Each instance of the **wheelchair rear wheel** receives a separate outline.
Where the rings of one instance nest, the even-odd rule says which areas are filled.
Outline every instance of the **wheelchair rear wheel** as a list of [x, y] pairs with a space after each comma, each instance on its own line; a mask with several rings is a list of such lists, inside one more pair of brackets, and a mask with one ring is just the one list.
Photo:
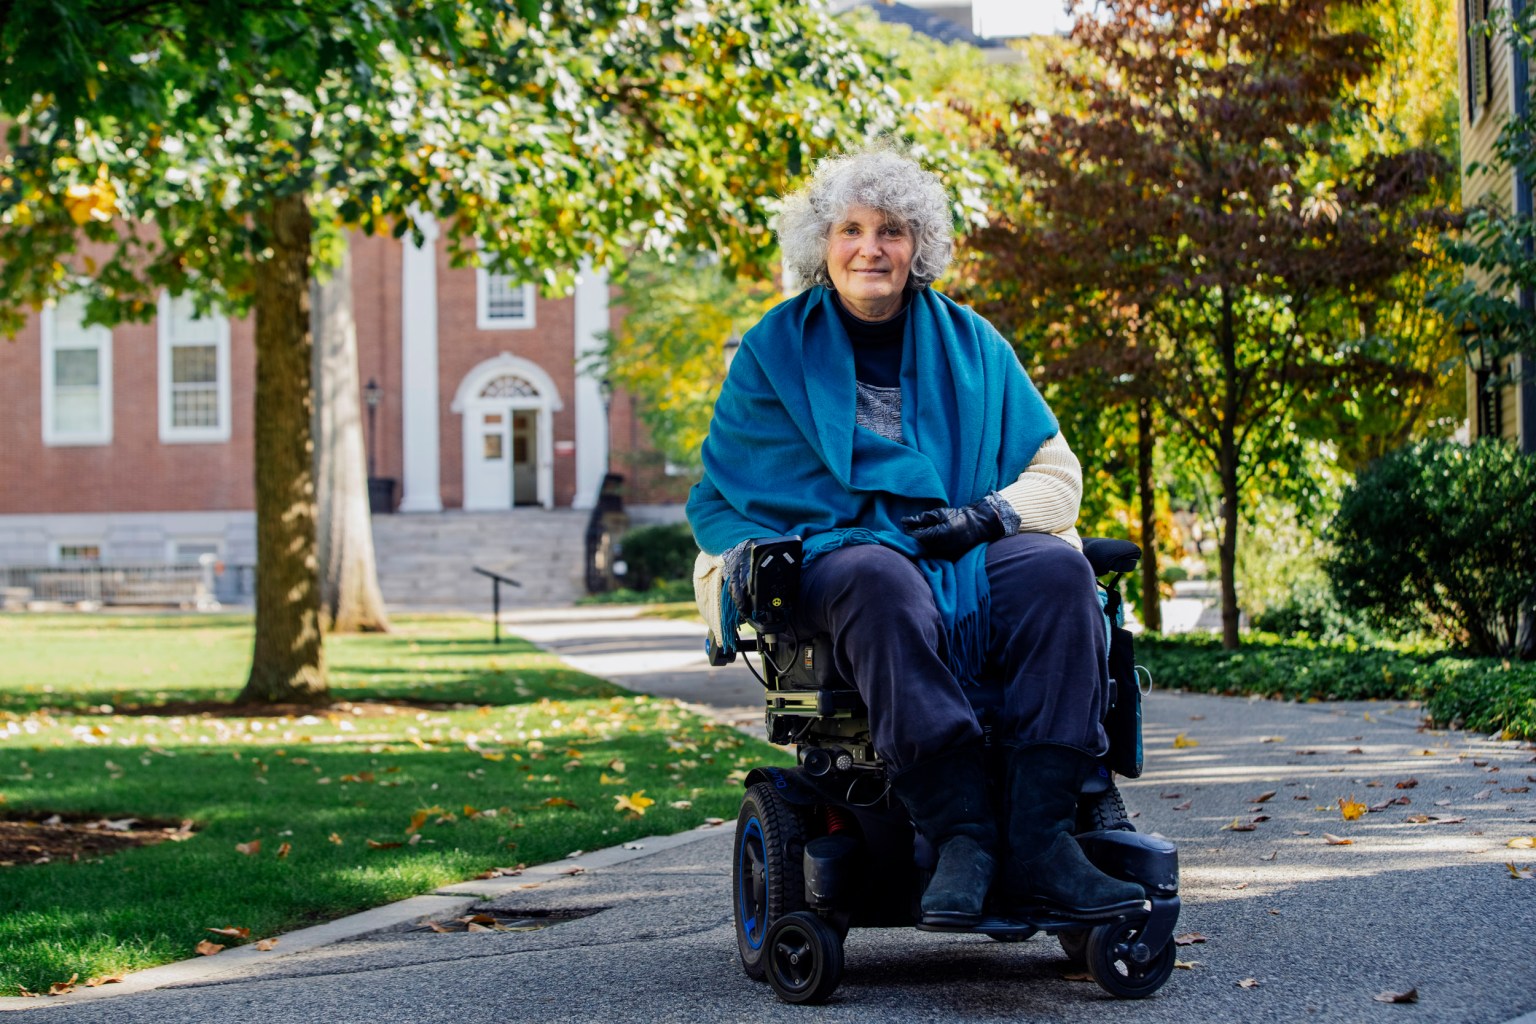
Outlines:
[[1103, 830], [1130, 829], [1128, 810], [1116, 786], [1112, 781], [1103, 792], [1084, 794], [1079, 801], [1077, 828], [1079, 833]]
[[767, 975], [767, 960], [772, 950], [767, 935], [778, 919], [806, 908], [802, 860], [805, 837], [800, 808], [783, 799], [769, 783], [759, 783], [747, 789], [739, 815], [733, 860], [733, 899], [737, 941], [744, 971], [751, 979], [762, 981]]

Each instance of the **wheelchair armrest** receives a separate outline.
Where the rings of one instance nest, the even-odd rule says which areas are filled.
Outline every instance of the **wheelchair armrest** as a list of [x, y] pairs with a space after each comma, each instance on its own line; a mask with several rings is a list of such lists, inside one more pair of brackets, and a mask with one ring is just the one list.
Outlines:
[[1140, 549], [1134, 542], [1105, 538], [1084, 538], [1083, 543], [1083, 552], [1092, 566], [1095, 576], [1102, 576], [1112, 572], [1117, 573], [1127, 573], [1133, 571], [1139, 562]]
[[754, 540], [749, 547], [748, 605], [741, 610], [742, 618], [759, 633], [774, 634], [781, 632], [786, 628], [799, 593], [802, 546], [799, 535]]

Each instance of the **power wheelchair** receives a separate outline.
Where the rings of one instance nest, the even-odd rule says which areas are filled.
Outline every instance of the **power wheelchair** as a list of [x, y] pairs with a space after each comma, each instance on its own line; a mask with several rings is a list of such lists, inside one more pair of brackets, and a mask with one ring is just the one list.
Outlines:
[[[1113, 776], [1138, 777], [1142, 766], [1139, 677], [1124, 619], [1118, 580], [1137, 565], [1141, 551], [1129, 541], [1086, 539], [1083, 549], [1099, 581], [1108, 634], [1113, 703], [1105, 722], [1111, 750], [1080, 795], [1077, 839], [1092, 862], [1107, 874], [1143, 885], [1148, 899], [1141, 910], [1106, 920], [1079, 920], [1040, 908], [1002, 906], [995, 887], [981, 923], [963, 929], [922, 926], [919, 902], [936, 856], [886, 782], [885, 768], [871, 742], [867, 710], [856, 688], [836, 674], [828, 636], [796, 637], [789, 628], [799, 591], [800, 538], [782, 537], [753, 543], [743, 618], [753, 635], [738, 638], [733, 651], [705, 641], [711, 665], [732, 662], [738, 652], [759, 654], [765, 694], [768, 739], [797, 749], [796, 767], [759, 767], [747, 774], [733, 853], [734, 925], [743, 968], [750, 978], [767, 981], [785, 1002], [811, 1004], [826, 1001], [842, 979], [844, 938], [851, 927], [898, 927], [981, 933], [1001, 942], [1025, 941], [1037, 932], [1055, 936], [1072, 967], [1086, 970], [1105, 991], [1118, 998], [1144, 998], [1159, 990], [1175, 965], [1174, 929], [1180, 908], [1176, 846], [1162, 837], [1135, 832]], [[985, 735], [994, 780], [1000, 773], [1001, 752], [991, 730], [1002, 701], [1001, 685], [984, 679], [969, 692]]]

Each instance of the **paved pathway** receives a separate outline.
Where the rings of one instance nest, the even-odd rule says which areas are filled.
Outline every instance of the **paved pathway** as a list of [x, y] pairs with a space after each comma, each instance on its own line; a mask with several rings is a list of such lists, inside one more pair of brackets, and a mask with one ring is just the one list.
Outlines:
[[[906, 930], [856, 931], [848, 938], [846, 980], [827, 1007], [786, 1007], [738, 969], [729, 910], [729, 827], [648, 842], [648, 849], [606, 851], [495, 883], [465, 883], [455, 893], [482, 892], [506, 912], [598, 912], [533, 931], [471, 934], [385, 931], [287, 954], [280, 950], [198, 965], [202, 975], [156, 991], [47, 1001], [37, 1011], [57, 1022], [311, 1021], [764, 1022], [1056, 1021], [1107, 1024], [1412, 1021], [1416, 1024], [1536, 1024], [1536, 880], [1514, 880], [1505, 863], [1536, 866], [1536, 850], [1510, 849], [1507, 841], [1536, 834], [1536, 759], [1530, 746], [1420, 730], [1415, 709], [1383, 702], [1306, 705], [1156, 692], [1147, 702], [1148, 773], [1123, 787], [1139, 828], [1165, 834], [1180, 843], [1185, 911], [1178, 930], [1206, 936], [1179, 952], [1187, 963], [1155, 998], [1134, 1004], [1110, 1001], [1091, 983], [1070, 981], [1054, 940], [1009, 944]], [[755, 719], [756, 683], [744, 672], [708, 674], [694, 650], [702, 627], [586, 612], [557, 616], [519, 615], [513, 629], [624, 685], [720, 707], [729, 719]], [[1415, 1005], [1386, 1005], [1371, 997], [1413, 987], [1419, 994]], [[1340, 798], [1382, 808], [1346, 822], [1337, 805]]]

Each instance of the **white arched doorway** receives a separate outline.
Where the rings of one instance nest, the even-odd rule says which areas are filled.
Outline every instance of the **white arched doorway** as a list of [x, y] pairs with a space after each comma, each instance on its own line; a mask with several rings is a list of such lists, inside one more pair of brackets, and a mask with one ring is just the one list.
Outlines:
[[462, 415], [464, 508], [468, 510], [503, 510], [518, 506], [553, 507], [553, 439], [552, 414], [563, 407], [551, 376], [535, 363], [505, 353], [476, 366], [462, 379], [451, 408]]

